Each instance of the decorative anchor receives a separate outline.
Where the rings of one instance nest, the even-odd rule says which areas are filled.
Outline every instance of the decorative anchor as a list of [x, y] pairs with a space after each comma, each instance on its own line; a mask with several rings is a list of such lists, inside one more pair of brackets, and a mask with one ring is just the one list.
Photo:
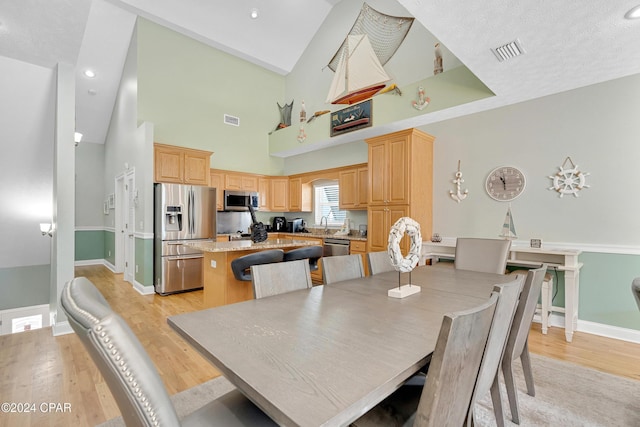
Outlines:
[[429, 103], [430, 102], [430, 98], [425, 96], [424, 88], [421, 85], [418, 89], [418, 100], [416, 101], [412, 101], [412, 105], [415, 109], [419, 110], [423, 110]]
[[462, 174], [460, 168], [460, 159], [458, 162], [458, 170], [455, 175], [456, 178], [452, 181], [455, 185], [456, 183], [457, 191], [456, 193], [450, 190], [449, 192], [452, 199], [459, 203], [467, 197], [469, 190], [466, 188], [462, 194], [461, 189], [461, 185], [464, 181], [462, 178]]

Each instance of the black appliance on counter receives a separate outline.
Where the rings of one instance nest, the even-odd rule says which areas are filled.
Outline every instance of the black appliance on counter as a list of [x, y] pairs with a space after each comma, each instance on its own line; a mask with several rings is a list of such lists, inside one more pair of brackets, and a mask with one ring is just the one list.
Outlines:
[[296, 218], [292, 219], [288, 219], [286, 223], [286, 232], [294, 233], [303, 231], [303, 219], [301, 218]]
[[272, 231], [275, 232], [282, 232], [286, 231], [287, 223], [287, 221], [285, 217], [274, 217], [272, 221]]

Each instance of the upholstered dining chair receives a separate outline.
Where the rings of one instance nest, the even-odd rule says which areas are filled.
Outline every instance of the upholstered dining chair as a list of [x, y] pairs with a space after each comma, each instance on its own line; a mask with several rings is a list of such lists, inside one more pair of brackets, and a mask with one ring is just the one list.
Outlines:
[[251, 267], [252, 281], [255, 299], [257, 299], [301, 289], [311, 288], [312, 284], [308, 260], [303, 259], [293, 261], [278, 263], [255, 265]]
[[325, 284], [331, 284], [337, 282], [364, 277], [364, 271], [362, 262], [362, 258], [360, 254], [354, 254], [350, 255], [346, 255], [323, 257], [322, 265], [323, 267], [323, 280]]
[[303, 259], [308, 259], [309, 267], [310, 271], [314, 271], [318, 270], [318, 260], [323, 256], [323, 250], [322, 246], [309, 246], [291, 250], [284, 253], [284, 257], [283, 261], [286, 262]]
[[62, 291], [60, 303], [69, 320], [71, 326], [85, 347], [104, 378], [121, 412], [124, 421], [127, 426], [201, 426], [208, 425], [241, 426], [276, 425], [272, 420], [236, 389], [214, 400], [180, 420], [158, 373], [149, 356], [133, 332], [122, 318], [114, 312], [96, 287], [86, 278], [80, 277], [72, 280], [65, 285]]
[[635, 278], [632, 282], [632, 292], [634, 296], [639, 309], [640, 309], [640, 276], [639, 278]]
[[458, 238], [456, 244], [454, 266], [457, 269], [491, 273], [504, 274], [511, 244], [511, 240], [499, 239], [473, 238]]
[[403, 386], [389, 397], [353, 423], [355, 427], [368, 426], [412, 425], [434, 427], [463, 425], [470, 407], [473, 392], [499, 296], [498, 292], [493, 292], [489, 300], [473, 309], [444, 315], [441, 327], [424, 386], [421, 393], [416, 393], [416, 386]]
[[384, 272], [395, 271], [395, 269], [391, 263], [389, 256], [387, 251], [379, 251], [377, 252], [370, 252], [367, 254], [367, 258], [369, 266], [369, 271], [372, 275]]
[[546, 264], [528, 271], [507, 341], [502, 363], [502, 369], [513, 422], [519, 425], [518, 401], [517, 392], [513, 372], [513, 362], [520, 358], [528, 394], [535, 397], [535, 389], [528, 347], [528, 337], [533, 317], [547, 268]]
[[264, 264], [279, 262], [283, 261], [284, 257], [284, 251], [281, 249], [271, 249], [248, 254], [237, 258], [231, 261], [231, 268], [235, 278], [240, 281], [252, 281], [250, 270], [250, 266]]
[[494, 286], [494, 291], [500, 295], [495, 311], [490, 331], [479, 372], [472, 400], [467, 422], [468, 426], [475, 425], [475, 403], [482, 399], [490, 390], [497, 427], [505, 426], [501, 394], [499, 384], [499, 375], [501, 363], [505, 349], [505, 345], [508, 338], [525, 279], [525, 275], [517, 275], [514, 281]]

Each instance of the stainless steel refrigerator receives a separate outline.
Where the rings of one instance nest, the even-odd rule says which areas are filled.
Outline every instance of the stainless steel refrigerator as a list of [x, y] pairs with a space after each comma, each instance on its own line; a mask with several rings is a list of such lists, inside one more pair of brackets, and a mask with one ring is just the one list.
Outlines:
[[190, 290], [198, 289], [203, 287], [203, 252], [182, 245], [182, 243], [196, 240], [215, 241], [216, 233], [216, 189], [208, 187], [176, 184], [154, 184], [154, 286], [157, 293], [163, 295]]

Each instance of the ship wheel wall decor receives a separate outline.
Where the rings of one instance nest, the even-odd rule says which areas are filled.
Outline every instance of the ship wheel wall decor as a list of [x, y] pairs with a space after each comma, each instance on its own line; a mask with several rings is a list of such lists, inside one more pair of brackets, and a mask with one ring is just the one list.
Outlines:
[[[548, 178], [552, 179], [552, 186], [547, 189], [551, 190], [555, 190], [561, 199], [566, 194], [571, 194], [575, 197], [578, 197], [580, 191], [585, 188], [589, 188], [590, 186], [586, 184], [586, 176], [591, 175], [588, 173], [582, 172], [578, 170], [578, 165], [574, 164], [570, 157], [567, 157], [555, 175], [548, 176]], [[569, 163], [569, 168], [567, 168], [567, 163]]]

